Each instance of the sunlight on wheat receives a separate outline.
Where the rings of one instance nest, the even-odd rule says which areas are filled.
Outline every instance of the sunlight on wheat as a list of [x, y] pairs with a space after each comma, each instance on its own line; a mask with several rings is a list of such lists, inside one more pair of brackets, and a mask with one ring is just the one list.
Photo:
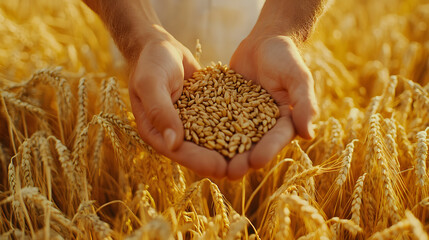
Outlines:
[[251, 172], [238, 182], [202, 178], [157, 153], [139, 138], [128, 100], [126, 66], [100, 20], [82, 3], [76, 0], [62, 1], [37, 1], [19, 0], [0, 3], [0, 110], [0, 239], [396, 239], [428, 239], [429, 221], [429, 181], [428, 177], [429, 111], [429, 5], [423, 1], [336, 1], [321, 19], [314, 35], [304, 47], [302, 53], [313, 74], [321, 112], [316, 124], [316, 137], [312, 140], [294, 139], [263, 169]]

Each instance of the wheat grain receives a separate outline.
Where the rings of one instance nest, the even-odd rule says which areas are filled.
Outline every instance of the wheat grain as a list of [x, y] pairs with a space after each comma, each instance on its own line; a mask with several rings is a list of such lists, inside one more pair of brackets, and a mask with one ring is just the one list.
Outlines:
[[103, 120], [110, 122], [112, 125], [116, 125], [120, 130], [124, 132], [124, 134], [131, 138], [132, 139], [138, 144], [146, 148], [148, 148], [147, 146], [142, 140], [139, 136], [135, 129], [128, 124], [122, 120], [117, 116], [113, 114], [105, 113], [101, 113], [97, 116]]
[[186, 187], [186, 180], [184, 176], [184, 174], [180, 166], [180, 165], [173, 161], [171, 161], [171, 168], [173, 172], [173, 176], [174, 182], [177, 187], [178, 191], [182, 193], [185, 191]]
[[179, 201], [175, 204], [175, 208], [177, 212], [181, 212], [185, 209], [188, 202], [189, 201], [191, 200], [193, 195], [195, 195], [205, 181], [206, 180], [203, 180], [195, 182], [189, 186], [188, 187], [182, 196], [181, 196]]
[[21, 203], [18, 199], [16, 186], [17, 188], [16, 170], [13, 161], [11, 161], [8, 167], [8, 176], [9, 188], [12, 194], [12, 207], [13, 211], [16, 216], [21, 227], [23, 229], [25, 225], [25, 221], [22, 208]]
[[405, 128], [401, 125], [397, 125], [398, 135], [398, 145], [400, 149], [404, 152], [404, 155], [406, 159], [413, 159], [412, 148], [412, 146], [408, 138], [407, 137]]
[[[298, 142], [294, 140], [293, 142], [292, 140], [292, 145], [299, 155], [298, 160], [304, 168], [305, 169], [309, 169], [309, 168], [313, 167], [313, 163], [306, 153], [304, 152]], [[307, 184], [304, 185], [311, 196], [314, 196], [316, 190], [315, 189], [314, 177], [310, 177], [307, 181]], [[290, 167], [287, 172], [285, 176], [284, 181], [292, 177], [290, 174], [296, 175], [295, 174], [298, 170], [298, 165], [295, 165], [294, 169]], [[294, 171], [296, 172], [294, 174], [293, 170]], [[291, 170], [291, 172], [288, 171]]]
[[424, 187], [425, 186], [427, 181], [426, 164], [426, 160], [428, 153], [428, 146], [426, 143], [427, 136], [427, 132], [425, 131], [421, 131], [416, 134], [417, 142], [415, 150], [415, 158], [416, 156], [415, 163], [416, 163], [415, 172], [417, 180], [416, 184], [420, 186], [420, 187]]
[[279, 228], [276, 234], [275, 235], [276, 239], [288, 239], [292, 237], [290, 228], [291, 220], [290, 216], [291, 214], [290, 210], [287, 205], [283, 205], [283, 206], [278, 208], [276, 216], [277, 215], [279, 219]]
[[304, 152], [298, 142], [298, 141], [295, 140], [291, 142], [292, 146], [296, 149], [297, 152], [299, 152], [299, 156], [300, 156], [298, 159], [299, 161], [305, 169], [308, 169], [312, 167], [313, 166], [313, 162], [311, 160], [308, 156], [307, 153]]
[[82, 224], [84, 226], [81, 234], [86, 230], [90, 228], [97, 235], [99, 239], [111, 239], [112, 230], [109, 225], [101, 220], [100, 219], [96, 214], [92, 213], [93, 212], [92, 207], [93, 201], [82, 201], [78, 208], [78, 211], [74, 217], [73, 216], [74, 221], [78, 222], [78, 224]]
[[411, 231], [411, 225], [409, 221], [407, 220], [402, 220], [387, 228], [380, 232], [377, 232], [370, 237], [369, 239], [385, 240], [392, 239], [405, 232]]
[[42, 109], [38, 107], [26, 102], [19, 99], [13, 94], [5, 91], [1, 91], [1, 97], [4, 99], [6, 103], [10, 104], [19, 109], [21, 109], [29, 112], [30, 113], [36, 114], [42, 117], [46, 116], [46, 112]]
[[334, 217], [328, 220], [328, 222], [332, 222], [337, 223], [344, 227], [344, 228], [350, 232], [354, 235], [363, 231], [361, 227], [353, 221], [351, 220], [345, 219], [341, 219], [337, 217]]
[[241, 216], [239, 219], [231, 223], [229, 230], [226, 236], [225, 235], [225, 239], [229, 240], [233, 240], [236, 239], [241, 236], [240, 232], [247, 226], [247, 220], [245, 217]]
[[112, 125], [102, 117], [98, 116], [94, 116], [94, 117], [96, 120], [103, 128], [106, 132], [110, 139], [118, 158], [123, 158], [124, 156], [121, 142]]
[[51, 218], [60, 224], [64, 227], [74, 232], [79, 232], [72, 224], [70, 220], [59, 210], [55, 207], [53, 203], [50, 201], [44, 196], [39, 193], [39, 189], [35, 187], [26, 187], [21, 189], [21, 193], [25, 201], [32, 203], [35, 206], [40, 209], [49, 208]]
[[87, 188], [90, 187], [86, 179], [85, 162], [85, 152], [88, 145], [88, 126], [84, 127], [75, 140], [73, 150], [71, 154], [71, 163], [72, 161], [74, 171], [77, 176], [75, 184], [76, 184], [77, 191], [81, 200], [87, 199]]
[[380, 96], [376, 96], [372, 98], [371, 97], [371, 101], [366, 110], [364, 120], [363, 122], [369, 122], [367, 121], [371, 118], [370, 117], [377, 113], [377, 108], [378, 110], [382, 97]]
[[330, 142], [329, 142], [325, 152], [324, 158], [324, 161], [328, 160], [332, 155], [336, 154], [343, 149], [343, 145], [342, 141], [343, 137], [343, 132], [341, 123], [336, 119], [332, 117], [329, 120], [329, 124], [331, 128], [331, 131], [329, 135]]
[[58, 68], [47, 69], [43, 69], [38, 71], [34, 73], [27, 86], [31, 86], [39, 83], [51, 85], [57, 92], [58, 110], [58, 117], [63, 120], [67, 120], [71, 116], [72, 112], [71, 111], [72, 107], [71, 101], [72, 97], [70, 87], [66, 79], [60, 74], [61, 68], [57, 67]]
[[140, 214], [143, 218], [144, 222], [148, 222], [151, 220], [155, 219], [157, 215], [158, 215], [154, 205], [154, 201], [152, 197], [142, 184], [140, 184], [137, 193], [138, 198], [141, 205], [140, 210]]
[[381, 98], [380, 102], [376, 111], [376, 112], [380, 112], [383, 108], [387, 110], [390, 106], [387, 105], [391, 104], [392, 100], [395, 95], [395, 90], [398, 83], [398, 81], [397, 76], [392, 76], [391, 75], [390, 80], [385, 88]]
[[87, 117], [88, 99], [87, 86], [86, 79], [82, 77], [79, 81], [78, 92], [78, 106], [77, 121], [76, 125], [75, 130], [77, 133], [81, 132], [87, 123]]
[[23, 186], [33, 187], [34, 183], [31, 165], [32, 158], [31, 155], [31, 143], [32, 139], [28, 139], [23, 142], [19, 148], [19, 150], [21, 158], [21, 166], [24, 176]]
[[401, 94], [397, 97], [400, 99], [400, 104], [397, 110], [397, 115], [395, 111], [395, 117], [397, 120], [401, 125], [405, 125], [408, 117], [409, 115], [412, 111], [411, 109], [413, 100], [412, 97], [412, 93], [410, 90], [406, 90]]
[[384, 121], [385, 125], [386, 123], [387, 129], [385, 137], [385, 144], [386, 142], [387, 151], [391, 154], [393, 162], [397, 163], [398, 159], [398, 153], [397, 148], [398, 150], [398, 144], [396, 143], [397, 135], [397, 130], [396, 125], [393, 119], [384, 119]]
[[[175, 105], [185, 129], [185, 139], [210, 149], [215, 149], [226, 157], [232, 158], [235, 154], [243, 152], [250, 149], [252, 144], [259, 140], [261, 136], [274, 126], [279, 115], [279, 110], [270, 95], [263, 89], [259, 86], [255, 85], [250, 81], [244, 80], [242, 76], [229, 69], [226, 66], [219, 64], [207, 67], [194, 73], [191, 79], [185, 80], [183, 93]], [[208, 138], [212, 135], [210, 131], [204, 131], [208, 134], [203, 134], [203, 130], [208, 127], [213, 128], [218, 133], [214, 139]], [[241, 138], [240, 142], [233, 139]], [[211, 141], [215, 140], [216, 144]]]
[[151, 221], [145, 225], [135, 231], [131, 235], [126, 238], [128, 240], [151, 239], [163, 239], [170, 240], [174, 239], [172, 234], [172, 230], [170, 225], [166, 220], [161, 217], [157, 217], [157, 218]]
[[86, 181], [82, 176], [82, 170], [78, 169], [79, 165], [74, 164], [71, 158], [69, 149], [58, 139], [52, 136], [49, 137], [55, 141], [55, 147], [58, 153], [59, 157], [58, 159], [61, 164], [64, 173], [68, 181], [69, 185], [70, 186], [78, 193], [80, 198], [83, 198], [85, 194], [83, 189], [85, 185], [86, 184], [82, 181]]
[[354, 139], [348, 144], [347, 145], [345, 150], [343, 151], [342, 156], [342, 162], [340, 171], [335, 181], [338, 187], [341, 187], [345, 182], [347, 178], [349, 170], [350, 170], [353, 153], [354, 149], [354, 145], [358, 140], [359, 139]]
[[428, 235], [423, 226], [421, 222], [408, 210], [404, 212], [406, 213], [405, 214], [406, 218], [409, 222], [410, 224], [411, 230], [415, 236], [421, 240], [427, 240], [429, 239]]
[[119, 87], [116, 78], [112, 77], [111, 77], [106, 80], [103, 80], [102, 97], [103, 95], [102, 102], [103, 106], [102, 110], [103, 112], [112, 113], [116, 113], [114, 107], [116, 103], [119, 107], [120, 112], [122, 113], [126, 112], [125, 109], [126, 109], [125, 104], [120, 97], [120, 95], [118, 91]]
[[383, 186], [383, 190], [384, 200], [386, 204], [384, 208], [385, 213], [391, 217], [394, 222], [400, 221], [400, 217], [398, 213], [399, 210], [396, 203], [396, 199], [398, 199], [392, 187], [391, 168], [389, 168], [389, 164], [385, 156], [380, 139], [380, 133], [381, 129], [380, 122], [380, 114], [373, 114], [370, 119], [370, 132], [368, 137], [374, 152], [374, 161], [377, 162], [380, 169], [381, 175], [381, 179]]
[[359, 177], [355, 184], [352, 196], [352, 205], [351, 210], [352, 214], [351, 221], [355, 223], [355, 224], [359, 226], [360, 224], [360, 218], [362, 202], [364, 181], [367, 174], [368, 173], [364, 173], [363, 175]]
[[104, 135], [105, 134], [104, 129], [102, 126], [99, 126], [99, 127], [96, 134], [96, 138], [94, 146], [94, 152], [93, 150], [92, 160], [93, 168], [96, 169], [100, 167], [100, 162], [102, 154], [103, 149], [101, 148], [103, 147]]
[[210, 189], [215, 207], [216, 215], [220, 215], [221, 221], [222, 236], [225, 237], [226, 234], [229, 230], [230, 224], [227, 211], [227, 207], [224, 201], [223, 196], [220, 192], [218, 186], [210, 181]]
[[286, 180], [276, 191], [270, 198], [273, 199], [277, 197], [282, 193], [290, 186], [304, 180], [306, 180], [309, 178], [319, 174], [323, 172], [322, 168], [318, 166], [315, 166], [315, 167], [308, 169], [305, 170], [295, 175], [289, 179]]
[[304, 218], [311, 220], [314, 225], [315, 229], [317, 233], [314, 233], [320, 236], [320, 238], [327, 238], [326, 234], [328, 230], [327, 226], [324, 219], [320, 214], [318, 210], [312, 206], [306, 201], [299, 197], [294, 195], [282, 195], [282, 201], [286, 204], [287, 204], [289, 209], [296, 211], [301, 216]]

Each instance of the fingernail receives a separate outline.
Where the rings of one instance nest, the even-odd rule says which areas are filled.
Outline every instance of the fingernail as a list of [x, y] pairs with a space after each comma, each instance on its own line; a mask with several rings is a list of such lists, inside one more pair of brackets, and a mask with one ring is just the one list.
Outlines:
[[168, 128], [164, 131], [163, 135], [165, 143], [166, 141], [167, 147], [170, 151], [174, 150], [174, 144], [176, 136], [176, 134], [173, 129]]
[[311, 121], [308, 125], [308, 131], [311, 138], [314, 138], [315, 137], [314, 124], [311, 123]]

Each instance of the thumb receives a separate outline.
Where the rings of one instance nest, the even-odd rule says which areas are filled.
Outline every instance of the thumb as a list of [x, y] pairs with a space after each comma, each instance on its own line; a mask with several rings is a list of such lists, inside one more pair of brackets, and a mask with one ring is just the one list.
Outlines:
[[312, 122], [318, 113], [318, 108], [314, 90], [314, 83], [311, 74], [305, 74], [306, 76], [299, 81], [296, 87], [292, 88], [294, 90], [290, 90], [290, 94], [292, 110], [292, 119], [297, 132], [300, 136], [306, 139], [310, 139], [314, 137], [314, 128]]
[[176, 110], [173, 105], [172, 98], [167, 86], [166, 86], [158, 79], [152, 79], [145, 82], [144, 86], [136, 91], [141, 101], [142, 106], [146, 116], [152, 125], [162, 136], [166, 147], [171, 151], [178, 149], [183, 142], [184, 134], [182, 123]]

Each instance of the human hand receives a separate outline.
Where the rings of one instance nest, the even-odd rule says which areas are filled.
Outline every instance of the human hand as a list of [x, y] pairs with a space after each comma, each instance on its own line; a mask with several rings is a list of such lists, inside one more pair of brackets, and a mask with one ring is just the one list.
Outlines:
[[218, 153], [212, 150], [207, 149], [190, 142], [184, 141], [184, 134], [183, 125], [176, 110], [173, 105], [179, 98], [182, 92], [183, 86], [183, 80], [191, 77], [192, 73], [196, 71], [200, 66], [191, 54], [189, 50], [167, 33], [165, 31], [161, 37], [157, 37], [145, 43], [135, 63], [131, 63], [131, 73], [129, 81], [129, 92], [132, 109], [136, 120], [138, 131], [143, 140], [152, 146], [155, 150], [169, 158], [203, 176], [210, 176], [218, 178], [226, 176], [227, 164], [224, 158]]
[[237, 155], [229, 162], [227, 173], [229, 179], [238, 179], [245, 175], [249, 168], [257, 169], [262, 167], [279, 153], [284, 146], [290, 142], [296, 133], [302, 137], [310, 140], [314, 134], [312, 120], [317, 113], [318, 109], [315, 96], [313, 79], [309, 70], [301, 57], [295, 44], [289, 37], [277, 35], [271, 36], [254, 37], [250, 36], [243, 40], [231, 58], [230, 65], [232, 69], [265, 88], [272, 96], [279, 108], [280, 112], [280, 117], [274, 127], [263, 136], [261, 140], [248, 151]]

